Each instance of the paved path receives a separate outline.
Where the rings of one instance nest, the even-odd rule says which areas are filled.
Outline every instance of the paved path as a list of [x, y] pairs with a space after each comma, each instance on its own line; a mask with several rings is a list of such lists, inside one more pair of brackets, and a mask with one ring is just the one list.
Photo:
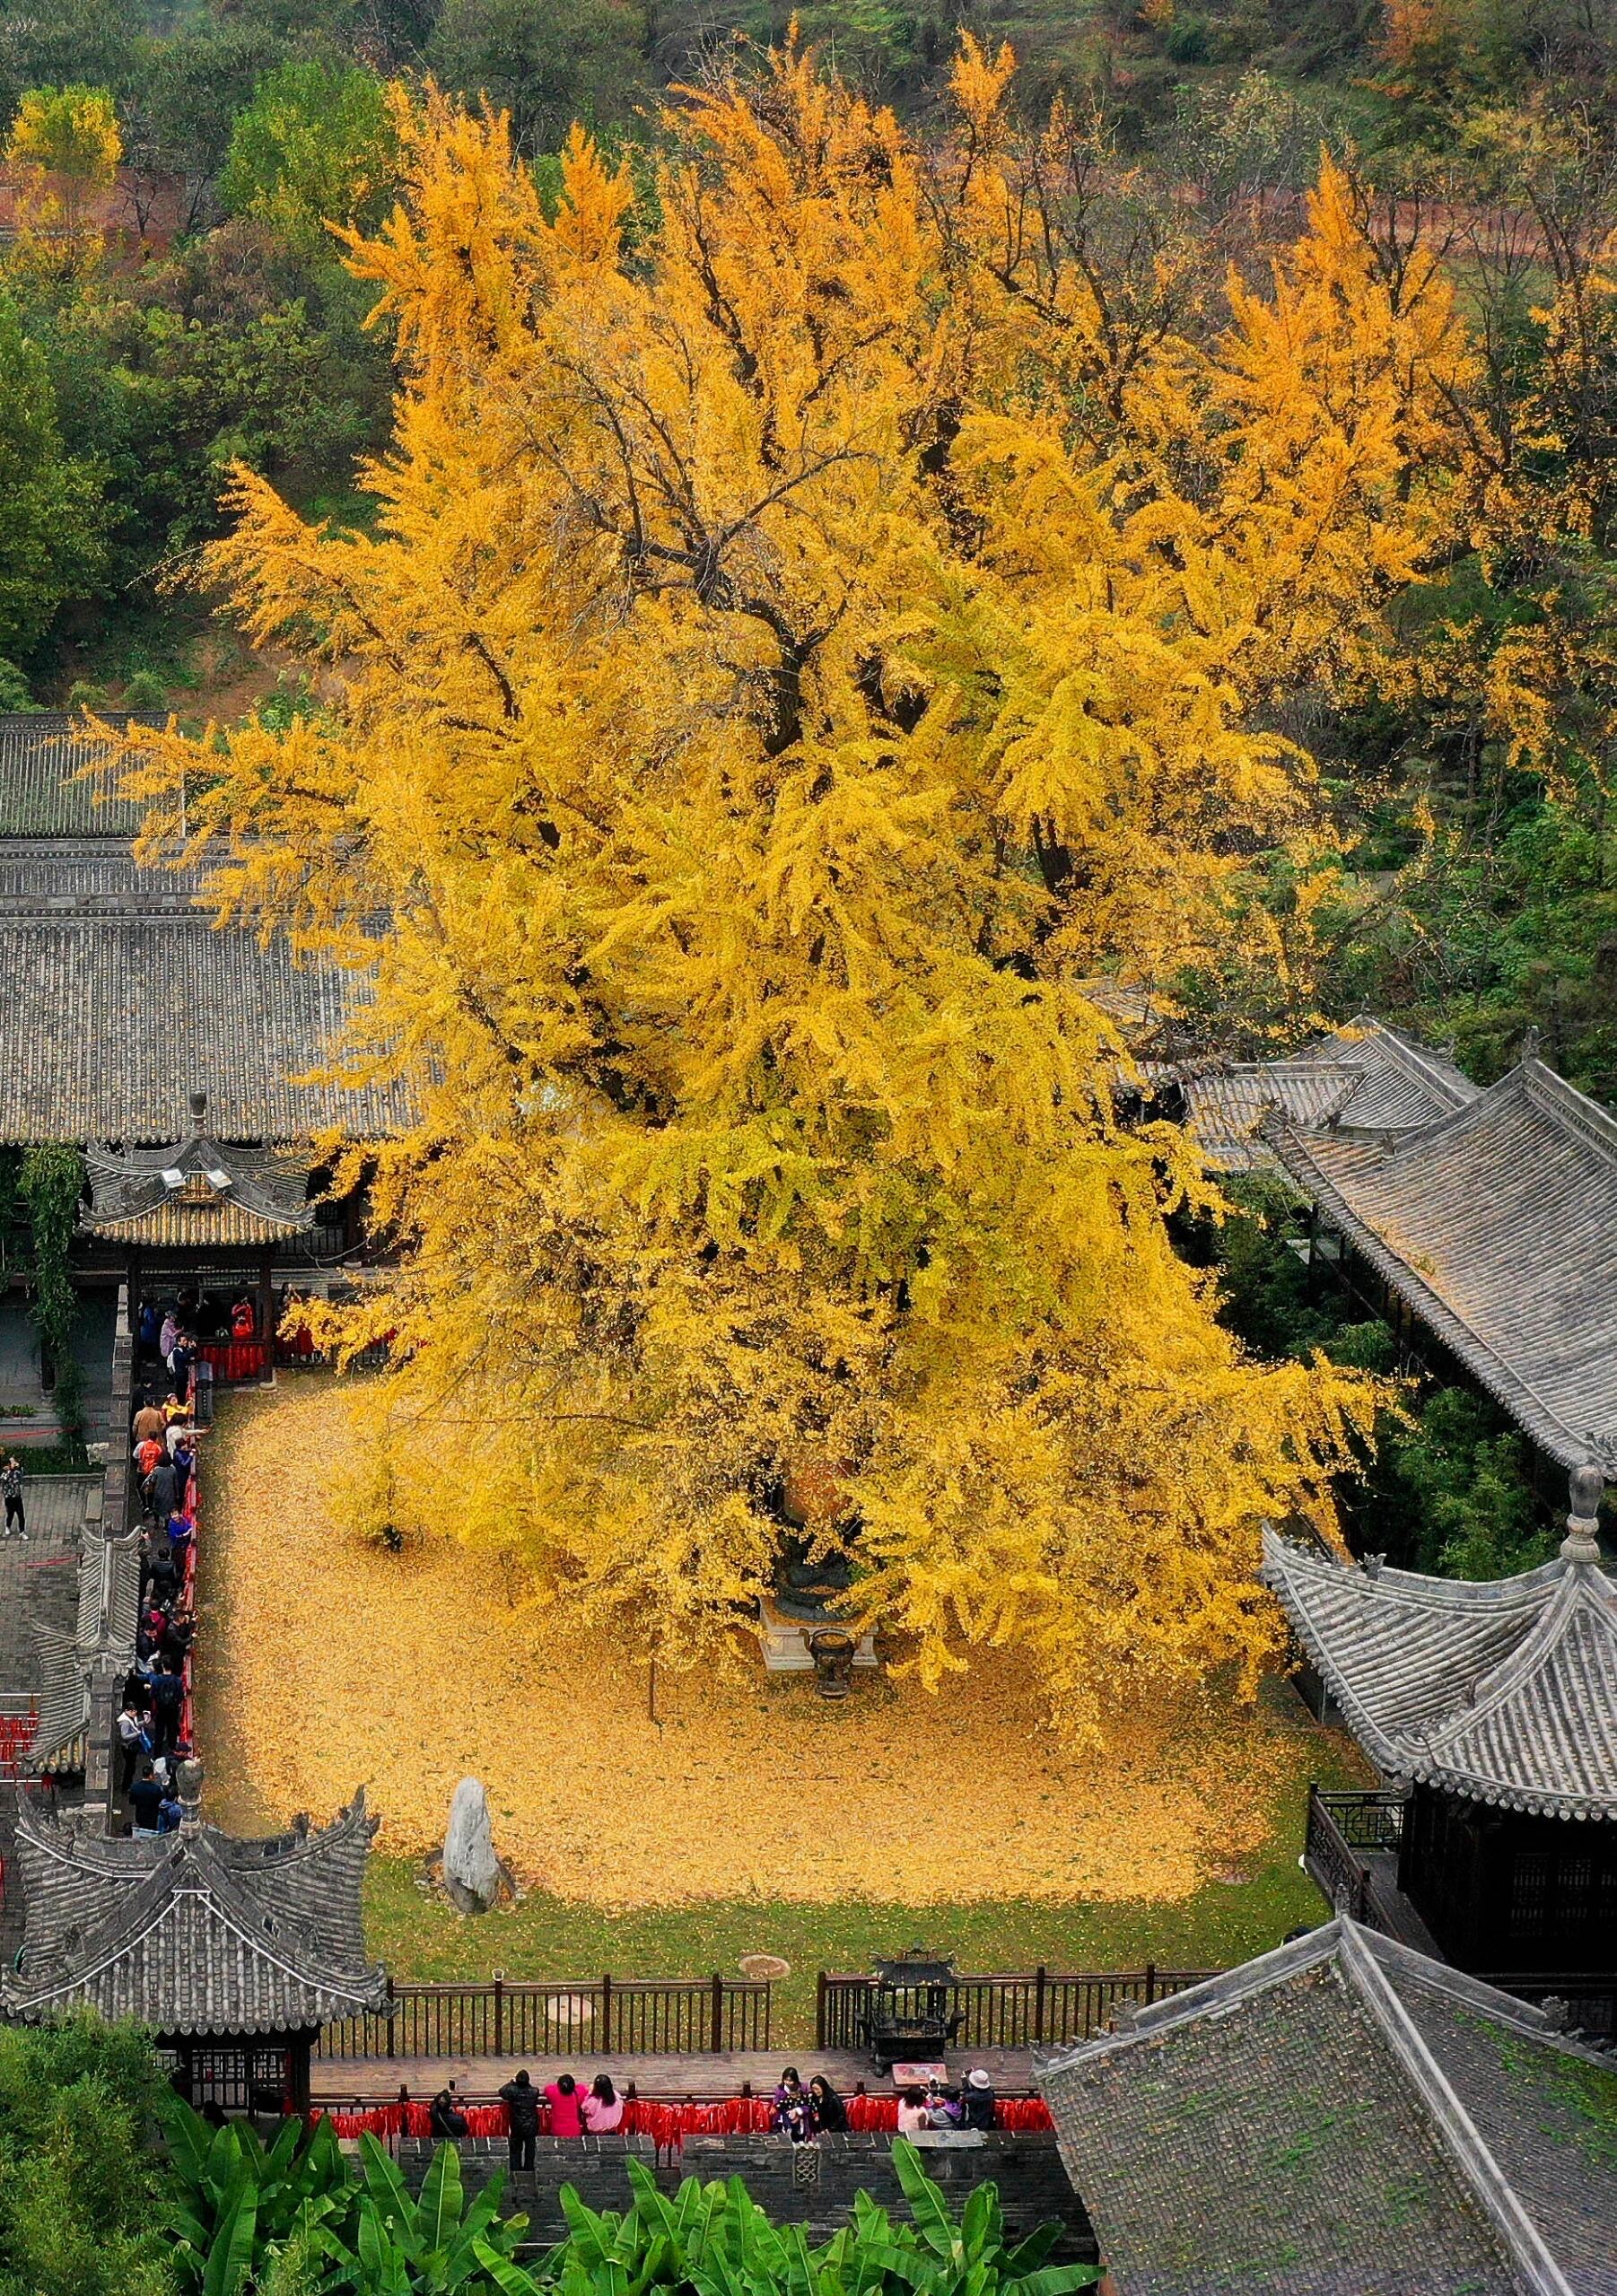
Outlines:
[[[733, 2097], [747, 2083], [756, 2094], [774, 2088], [785, 2065], [795, 2065], [805, 2082], [820, 2071], [841, 2094], [852, 2093], [861, 2082], [872, 2093], [891, 2088], [865, 2053], [786, 2047], [777, 2050], [677, 2056], [542, 2057], [371, 2058], [331, 2063], [317, 2058], [311, 2068], [312, 2091], [316, 2101], [390, 2101], [403, 2084], [414, 2098], [429, 2096], [453, 2079], [472, 2100], [493, 2097], [524, 2063], [539, 2087], [566, 2070], [587, 2081], [604, 2069], [621, 2088], [633, 2082], [640, 2094], [682, 2100]], [[957, 2080], [976, 2065], [987, 2069], [998, 2090], [1010, 2094], [1035, 2087], [1029, 2050], [995, 2047], [973, 2054], [950, 2053], [946, 2060]]]

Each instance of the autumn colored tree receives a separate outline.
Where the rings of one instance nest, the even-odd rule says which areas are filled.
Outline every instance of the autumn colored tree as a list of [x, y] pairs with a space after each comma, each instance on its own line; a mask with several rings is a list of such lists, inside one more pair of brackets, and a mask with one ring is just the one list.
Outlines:
[[958, 129], [935, 158], [792, 49], [683, 98], [649, 212], [576, 133], [550, 218], [496, 119], [395, 98], [408, 203], [349, 254], [398, 332], [401, 393], [374, 535], [311, 526], [243, 473], [238, 529], [212, 561], [255, 635], [331, 672], [324, 715], [197, 749], [178, 736], [140, 737], [131, 769], [155, 847], [179, 839], [178, 773], [189, 766], [186, 832], [221, 905], [374, 969], [376, 1002], [346, 1063], [408, 1083], [415, 1121], [372, 1155], [376, 1220], [398, 1253], [358, 1307], [319, 1318], [348, 1349], [390, 1332], [395, 1369], [368, 1389], [375, 1518], [511, 1550], [543, 1596], [626, 1613], [671, 1657], [709, 1646], [777, 1570], [790, 1484], [816, 1544], [851, 1558], [858, 1617], [884, 1620], [931, 1685], [989, 1641], [1032, 1649], [1065, 1726], [1090, 1724], [1107, 1699], [1235, 1660], [1250, 1678], [1277, 1637], [1253, 1571], [1260, 1517], [1300, 1507], [1320, 1517], [1372, 1392], [1324, 1363], [1259, 1366], [1217, 1324], [1210, 1286], [1171, 1249], [1167, 1217], [1206, 1185], [1184, 1136], [1119, 1120], [1120, 1043], [1088, 989], [1097, 972], [1159, 973], [1234, 932], [1228, 886], [1254, 844], [1308, 839], [1310, 764], [1268, 727], [1279, 696], [1323, 677], [1447, 528], [1439, 443], [1467, 357], [1434, 265], [1381, 266], [1342, 177], [1325, 169], [1305, 236], [1267, 282], [1209, 285], [1167, 241], [1119, 296], [1075, 190], [1072, 125], [1060, 113], [1029, 143], [1007, 124], [1009, 65], [966, 44], [956, 76]]
[[63, 220], [71, 233], [80, 230], [85, 204], [111, 187], [124, 150], [113, 98], [106, 89], [71, 84], [39, 88], [24, 92], [10, 132], [6, 155], [12, 163], [38, 172], [59, 206]]

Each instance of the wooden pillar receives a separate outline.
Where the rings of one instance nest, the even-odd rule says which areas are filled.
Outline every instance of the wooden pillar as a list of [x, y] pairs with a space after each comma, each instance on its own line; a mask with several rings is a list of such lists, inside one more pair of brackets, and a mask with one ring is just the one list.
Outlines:
[[258, 1337], [267, 1345], [267, 1369], [274, 1366], [274, 1304], [272, 1277], [273, 1258], [270, 1251], [265, 1251], [260, 1261], [258, 1293]]

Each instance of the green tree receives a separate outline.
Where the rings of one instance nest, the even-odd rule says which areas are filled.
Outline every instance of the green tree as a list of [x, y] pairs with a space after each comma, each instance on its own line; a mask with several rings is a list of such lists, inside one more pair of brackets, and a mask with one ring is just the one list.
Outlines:
[[162, 2181], [159, 2160], [147, 2140], [162, 2091], [161, 2074], [145, 2038], [129, 2028], [109, 2028], [87, 2017], [46, 2030], [0, 2028], [0, 2296], [170, 2296], [175, 2284], [157, 2232]]
[[643, 13], [629, 0], [445, 0], [427, 49], [430, 65], [444, 87], [475, 100], [484, 96], [511, 115], [516, 148], [529, 158], [557, 147], [575, 118], [597, 128], [625, 119], [647, 84], [642, 56], [646, 26]]
[[88, 82], [116, 89], [124, 83], [130, 64], [136, 13], [121, 0], [54, 0], [50, 7], [14, 5], [0, 9], [0, 131], [8, 126], [24, 91], [45, 84]]
[[251, 102], [235, 118], [220, 183], [221, 196], [230, 212], [267, 216], [291, 237], [308, 239], [328, 223], [372, 223], [391, 196], [398, 173], [398, 150], [383, 83], [370, 71], [312, 61], [285, 64], [260, 79]]
[[1438, 1389], [1427, 1401], [1416, 1423], [1392, 1442], [1387, 1463], [1406, 1496], [1414, 1527], [1414, 1567], [1456, 1577], [1488, 1579], [1529, 1569], [1549, 1558], [1555, 1544], [1551, 1534], [1537, 1528], [1523, 1438], [1511, 1432], [1496, 1432], [1496, 1418], [1486, 1402], [1462, 1389]]
[[25, 657], [41, 639], [64, 599], [94, 594], [104, 569], [106, 521], [99, 472], [92, 464], [66, 451], [57, 420], [56, 395], [43, 352], [26, 332], [13, 302], [0, 295], [0, 655]]
[[[144, 39], [137, 46], [124, 110], [128, 159], [135, 200], [147, 211], [159, 192], [178, 179], [183, 187], [180, 223], [188, 232], [203, 222], [229, 150], [235, 117], [251, 102], [256, 83], [275, 61], [275, 44], [257, 27], [218, 24], [205, 19], [162, 39]], [[146, 214], [137, 216], [144, 230]]]
[[17, 1187], [29, 1212], [34, 1247], [34, 1321], [43, 1352], [55, 1372], [55, 1402], [65, 1436], [71, 1442], [83, 1435], [82, 1382], [71, 1345], [78, 1303], [68, 1270], [68, 1257], [84, 1181], [84, 1165], [77, 1149], [68, 1145], [46, 1145], [30, 1147], [22, 1158]]

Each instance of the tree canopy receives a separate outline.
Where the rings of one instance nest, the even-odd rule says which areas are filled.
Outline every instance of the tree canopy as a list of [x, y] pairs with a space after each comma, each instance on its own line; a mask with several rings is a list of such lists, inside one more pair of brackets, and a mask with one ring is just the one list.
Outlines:
[[322, 231], [328, 223], [350, 223], [380, 213], [393, 183], [395, 148], [384, 91], [373, 75], [358, 67], [332, 67], [319, 60], [283, 65], [259, 80], [250, 102], [235, 116], [220, 180], [220, 194], [228, 210], [277, 218], [295, 236]]
[[[409, 205], [350, 252], [399, 337], [402, 394], [374, 538], [306, 523], [244, 472], [238, 528], [212, 561], [257, 636], [338, 667], [341, 696], [317, 720], [226, 736], [191, 842], [216, 851], [222, 908], [267, 901], [292, 932], [379, 969], [369, 1061], [407, 1078], [418, 1119], [379, 1154], [376, 1205], [402, 1256], [342, 1327], [346, 1345], [392, 1332], [397, 1369], [373, 1393], [379, 1508], [405, 1524], [433, 1516], [442, 1442], [478, 1448], [461, 1534], [514, 1546], [546, 1595], [630, 1608], [671, 1654], [698, 1648], [769, 1581], [789, 1535], [782, 1489], [806, 1490], [808, 1539], [852, 1560], [861, 1612], [902, 1633], [930, 1683], [982, 1639], [1032, 1645], [1071, 1724], [1123, 1681], [1263, 1658], [1276, 1629], [1251, 1569], [1263, 1514], [1329, 1510], [1328, 1479], [1374, 1406], [1368, 1382], [1324, 1364], [1256, 1365], [1216, 1323], [1211, 1288], [1172, 1251], [1164, 1218], [1202, 1184], [1177, 1131], [1116, 1122], [1117, 1039], [1085, 985], [1097, 970], [1160, 971], [1226, 943], [1230, 877], [1254, 842], [1307, 841], [1311, 769], [1268, 713], [1337, 655], [1447, 533], [1453, 508], [1429, 451], [1470, 363], [1436, 262], [1382, 263], [1342, 176], [1326, 164], [1303, 237], [1264, 284], [1229, 278], [1212, 327], [1189, 232], [1161, 238], [1128, 296], [1100, 283], [1079, 223], [1082, 143], [1061, 107], [1031, 140], [1007, 123], [1009, 66], [966, 44], [955, 77], [958, 132], [940, 159], [793, 50], [685, 99], [648, 208], [576, 132], [552, 221], [495, 119], [395, 98]], [[163, 783], [197, 756], [167, 736], [142, 761], [161, 838]]]
[[0, 2296], [172, 2296], [174, 2284], [157, 2229], [165, 2180], [149, 2137], [163, 2085], [147, 2038], [129, 2028], [109, 2028], [86, 2017], [45, 2031], [0, 2028]]
[[56, 395], [44, 354], [24, 330], [15, 305], [0, 294], [0, 657], [25, 653], [48, 625], [59, 603], [94, 583], [104, 554], [104, 526], [95, 471], [87, 462], [66, 453], [58, 423]]

